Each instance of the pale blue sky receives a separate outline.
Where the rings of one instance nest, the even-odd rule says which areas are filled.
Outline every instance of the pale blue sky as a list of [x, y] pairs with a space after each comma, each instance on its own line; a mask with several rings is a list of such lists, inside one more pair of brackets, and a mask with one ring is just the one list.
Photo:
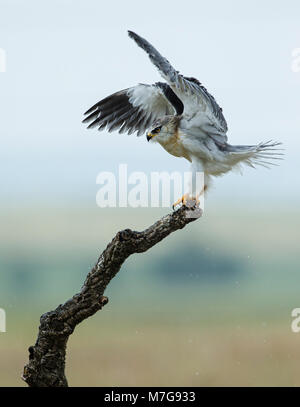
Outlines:
[[276, 202], [283, 204], [299, 203], [300, 194], [299, 181], [300, 116], [299, 111], [300, 74], [292, 71], [292, 50], [300, 47], [300, 1], [156, 1], [100, 1], [92, 0], [76, 1], [0, 0], [0, 48], [5, 49], [7, 56], [7, 72], [0, 74], [1, 196], [1, 204], [17, 206], [39, 203], [62, 205], [67, 203], [95, 205], [96, 177], [100, 171], [115, 171], [119, 163], [129, 163], [129, 171], [170, 170], [189, 170], [188, 162], [168, 155], [160, 146], [147, 143], [145, 137], [100, 133], [95, 130], [87, 131], [81, 123], [83, 112], [100, 99], [118, 90], [140, 82], [149, 83], [159, 80], [159, 75], [148, 59], [127, 35], [127, 28], [135, 31], [149, 40], [184, 74], [197, 77], [215, 97], [222, 107], [229, 126], [229, 142], [239, 144], [252, 144], [265, 140], [274, 139], [282, 141], [286, 149], [286, 158], [280, 167], [270, 170], [245, 168], [243, 177], [229, 174], [216, 181], [209, 200], [216, 202], [246, 202], [250, 204]]

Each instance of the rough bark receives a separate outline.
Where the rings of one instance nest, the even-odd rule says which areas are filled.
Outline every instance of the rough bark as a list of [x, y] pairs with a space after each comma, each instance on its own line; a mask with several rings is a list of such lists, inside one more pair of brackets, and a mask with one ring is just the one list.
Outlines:
[[73, 332], [77, 324], [96, 313], [108, 302], [108, 298], [103, 295], [106, 288], [113, 277], [117, 274], [125, 260], [132, 254], [145, 252], [173, 232], [180, 229], [201, 216], [202, 210], [195, 206], [188, 207], [184, 206], [176, 211], [162, 218], [142, 232], [133, 231], [129, 229], [118, 232], [100, 256], [96, 264], [88, 274], [81, 290], [65, 303], [54, 310], [41, 315], [38, 336], [35, 345], [29, 347], [29, 361], [24, 370], [22, 378], [30, 387], [67, 387], [68, 383], [65, 374], [65, 363], [66, 349], [68, 338]]

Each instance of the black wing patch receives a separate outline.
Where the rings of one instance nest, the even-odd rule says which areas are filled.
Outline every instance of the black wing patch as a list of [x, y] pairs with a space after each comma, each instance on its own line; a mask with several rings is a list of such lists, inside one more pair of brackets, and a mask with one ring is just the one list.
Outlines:
[[107, 126], [108, 132], [112, 131], [116, 128], [120, 128], [120, 131], [129, 131], [133, 132], [139, 129], [137, 125], [141, 118], [141, 113], [137, 107], [133, 107], [129, 101], [127, 93], [127, 89], [117, 92], [105, 98], [97, 103], [84, 113], [88, 115], [83, 121], [83, 123], [90, 123], [87, 129], [91, 128], [98, 127], [98, 130], [104, 130]]
[[175, 108], [177, 116], [182, 114], [184, 110], [184, 106], [182, 102], [167, 83], [159, 82], [158, 81], [155, 85], [160, 87], [162, 90], [165, 96], [173, 106]]

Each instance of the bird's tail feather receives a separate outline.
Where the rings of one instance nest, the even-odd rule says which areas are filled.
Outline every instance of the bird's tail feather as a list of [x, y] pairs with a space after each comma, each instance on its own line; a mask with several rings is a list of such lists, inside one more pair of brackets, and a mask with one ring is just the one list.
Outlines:
[[275, 162], [278, 160], [282, 160], [284, 154], [282, 153], [283, 149], [279, 147], [282, 143], [271, 140], [269, 141], [260, 143], [257, 145], [248, 146], [244, 145], [226, 145], [226, 151], [229, 152], [230, 157], [230, 161], [237, 163], [235, 164], [243, 163], [252, 167], [259, 165], [267, 168], [271, 165], [279, 165]]

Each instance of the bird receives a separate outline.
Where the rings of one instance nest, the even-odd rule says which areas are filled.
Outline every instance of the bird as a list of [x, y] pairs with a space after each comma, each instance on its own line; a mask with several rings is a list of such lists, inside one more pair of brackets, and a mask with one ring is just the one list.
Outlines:
[[[179, 204], [185, 205], [190, 201], [195, 201], [198, 205], [201, 197], [211, 184], [212, 178], [220, 176], [245, 164], [251, 167], [276, 165], [273, 160], [282, 159], [279, 147], [282, 143], [271, 140], [254, 145], [229, 145], [227, 135], [228, 127], [221, 107], [200, 81], [193, 77], [187, 77], [175, 70], [168, 60], [163, 56], [148, 41], [132, 31], [128, 31], [129, 37], [134, 40], [137, 45], [147, 53], [150, 60], [158, 70], [164, 82], [157, 82], [153, 84], [140, 84], [114, 93], [98, 102], [85, 112], [83, 123], [88, 123], [88, 129], [97, 127], [99, 131], [107, 129], [109, 133], [117, 129], [121, 133], [135, 133], [139, 136], [146, 133], [146, 137], [149, 142], [157, 142], [172, 156], [185, 158], [191, 164], [190, 179], [187, 191], [173, 205], [173, 209]], [[204, 174], [204, 181], [200, 188], [195, 181], [198, 173]]]

